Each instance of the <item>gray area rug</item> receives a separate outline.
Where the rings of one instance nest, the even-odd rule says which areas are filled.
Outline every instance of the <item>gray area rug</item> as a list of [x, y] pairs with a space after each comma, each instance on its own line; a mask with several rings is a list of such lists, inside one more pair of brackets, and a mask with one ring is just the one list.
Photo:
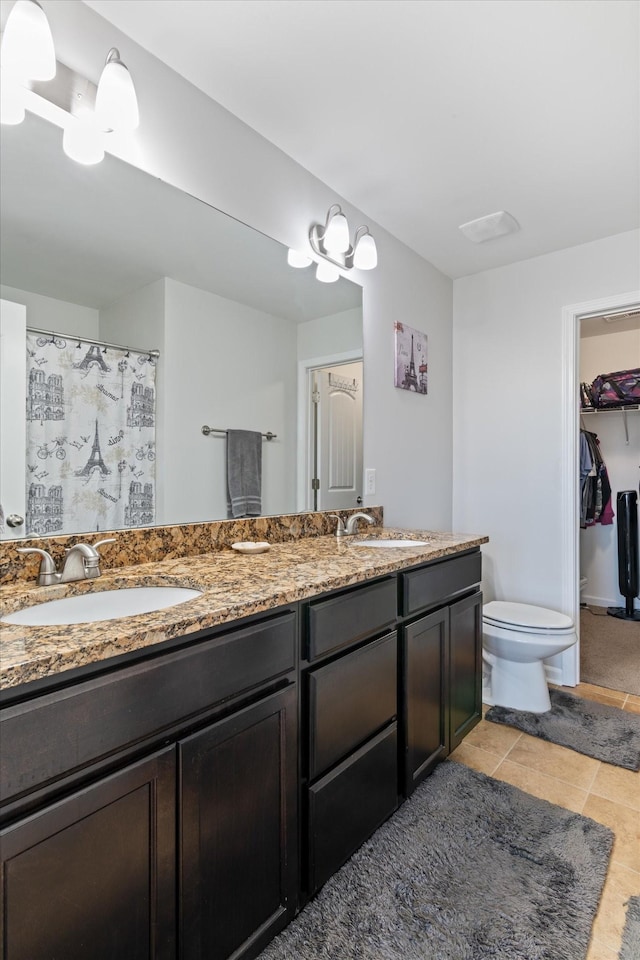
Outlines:
[[631, 897], [628, 903], [625, 925], [623, 932], [622, 945], [619, 955], [619, 960], [638, 960], [640, 957], [640, 897]]
[[539, 714], [497, 706], [492, 706], [485, 716], [486, 720], [511, 726], [533, 736], [558, 744], [607, 763], [635, 771], [640, 769], [640, 716], [605, 704], [574, 696], [561, 690], [549, 689], [552, 710]]
[[606, 608], [590, 606], [580, 611], [580, 665], [582, 681], [640, 696], [640, 623], [619, 620], [607, 615]]
[[608, 828], [451, 761], [445, 761], [324, 887], [293, 922], [265, 949], [258, 960], [525, 960], [585, 960], [592, 924], [604, 883], [614, 835]]

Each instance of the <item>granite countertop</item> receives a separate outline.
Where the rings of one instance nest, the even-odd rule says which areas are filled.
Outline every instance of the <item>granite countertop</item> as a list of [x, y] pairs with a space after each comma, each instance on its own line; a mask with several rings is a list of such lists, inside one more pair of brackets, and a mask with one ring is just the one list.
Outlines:
[[55, 626], [31, 626], [0, 624], [0, 689], [54, 676], [66, 670], [82, 667], [311, 597], [476, 547], [489, 541], [487, 537], [425, 531], [379, 528], [359, 536], [420, 539], [431, 541], [426, 546], [386, 549], [354, 546], [348, 538], [340, 541], [334, 536], [322, 536], [275, 544], [265, 554], [243, 555], [227, 547], [209, 554], [105, 570], [98, 579], [44, 587], [23, 581], [0, 587], [0, 617], [35, 603], [83, 593], [139, 586], [184, 586], [202, 590], [202, 596], [160, 611], [93, 623]]

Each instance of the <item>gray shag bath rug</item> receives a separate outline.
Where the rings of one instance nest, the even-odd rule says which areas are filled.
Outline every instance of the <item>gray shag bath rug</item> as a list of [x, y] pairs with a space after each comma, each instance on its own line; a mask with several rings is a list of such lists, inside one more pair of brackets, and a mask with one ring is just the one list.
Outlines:
[[628, 902], [625, 924], [623, 934], [621, 950], [619, 954], [619, 960], [638, 960], [640, 957], [640, 897], [631, 897]]
[[534, 797], [455, 762], [445, 760], [396, 813], [353, 856], [285, 930], [261, 954], [259, 960], [523, 960], [585, 960], [591, 928], [604, 883], [614, 834], [601, 824]]
[[640, 769], [640, 716], [608, 705], [575, 696], [557, 689], [549, 689], [552, 710], [539, 714], [494, 705], [486, 714], [486, 720], [514, 727], [528, 734], [568, 748], [607, 763], [635, 771]]

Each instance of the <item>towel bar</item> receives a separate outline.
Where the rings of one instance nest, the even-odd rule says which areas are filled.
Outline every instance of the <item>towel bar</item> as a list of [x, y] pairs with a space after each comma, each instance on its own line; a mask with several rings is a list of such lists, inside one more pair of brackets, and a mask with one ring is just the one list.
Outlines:
[[[227, 430], [216, 428], [212, 428], [204, 424], [201, 429], [202, 435], [208, 436], [213, 434], [226, 436]], [[277, 438], [277, 435], [269, 431], [267, 433], [263, 433], [260, 435], [268, 441], [270, 441]]]

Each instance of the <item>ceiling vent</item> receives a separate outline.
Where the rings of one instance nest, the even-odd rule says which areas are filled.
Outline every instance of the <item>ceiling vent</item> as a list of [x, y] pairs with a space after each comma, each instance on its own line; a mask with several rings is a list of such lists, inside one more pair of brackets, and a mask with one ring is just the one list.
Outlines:
[[515, 218], [505, 211], [499, 211], [462, 224], [458, 228], [468, 239], [475, 243], [481, 243], [511, 233], [516, 232], [521, 228]]

